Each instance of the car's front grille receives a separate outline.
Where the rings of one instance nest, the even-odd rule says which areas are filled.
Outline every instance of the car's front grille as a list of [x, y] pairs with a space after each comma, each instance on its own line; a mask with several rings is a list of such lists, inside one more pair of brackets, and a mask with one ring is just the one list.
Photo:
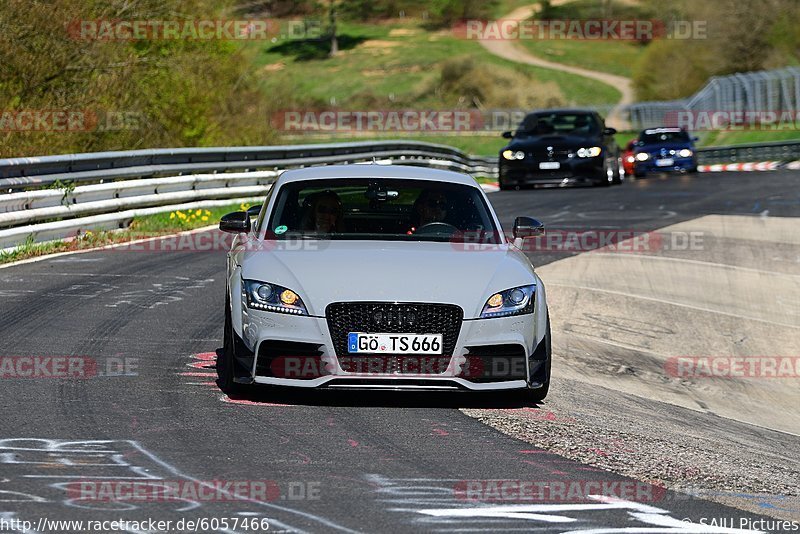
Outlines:
[[467, 347], [468, 352], [465, 356], [467, 361], [462, 368], [461, 377], [472, 382], [484, 383], [489, 382], [497, 382], [526, 379], [526, 350], [522, 345], [512, 344], [502, 344], [498, 345], [488, 345]]
[[569, 154], [573, 153], [575, 151], [571, 149], [556, 149], [551, 152], [543, 149], [538, 149], [528, 153], [526, 157], [532, 158], [538, 161], [551, 159], [556, 160], [563, 160], [569, 158]]
[[[350, 303], [332, 303], [326, 307], [326, 317], [333, 344], [338, 358], [348, 357], [347, 340], [348, 332], [383, 333], [442, 334], [443, 338], [442, 356], [449, 357], [453, 355], [463, 319], [463, 311], [459, 306], [446, 304], [366, 302], [354, 302]], [[371, 355], [358, 353], [358, 357]], [[425, 358], [438, 358], [430, 355]]]

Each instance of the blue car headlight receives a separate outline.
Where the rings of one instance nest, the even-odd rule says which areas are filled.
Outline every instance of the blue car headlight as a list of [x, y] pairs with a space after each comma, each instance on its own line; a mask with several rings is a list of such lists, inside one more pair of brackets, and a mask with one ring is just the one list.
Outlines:
[[481, 314], [481, 318], [504, 317], [531, 313], [534, 311], [534, 307], [536, 284], [513, 288], [493, 294], [489, 298], [484, 306]]
[[680, 157], [685, 158], [691, 157], [693, 154], [693, 150], [684, 148], [679, 151], [678, 154]]
[[252, 280], [243, 280], [243, 297], [248, 308], [260, 310], [292, 314], [297, 315], [308, 315], [307, 309], [299, 296], [293, 290], [274, 284]]

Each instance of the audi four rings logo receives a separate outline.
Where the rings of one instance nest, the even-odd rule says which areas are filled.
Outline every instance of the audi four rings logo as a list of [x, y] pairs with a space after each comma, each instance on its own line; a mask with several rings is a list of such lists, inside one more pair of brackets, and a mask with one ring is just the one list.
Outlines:
[[396, 310], [390, 310], [384, 311], [380, 310], [376, 310], [373, 315], [373, 321], [375, 325], [413, 325], [416, 320], [416, 316], [414, 312], [407, 312]]

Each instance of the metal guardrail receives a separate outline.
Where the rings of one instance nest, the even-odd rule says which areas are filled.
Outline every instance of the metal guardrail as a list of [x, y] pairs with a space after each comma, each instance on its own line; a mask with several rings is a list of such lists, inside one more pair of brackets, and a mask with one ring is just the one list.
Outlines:
[[[257, 147], [162, 149], [5, 159], [0, 160], [0, 190], [7, 193], [0, 193], [0, 249], [12, 248], [32, 236], [35, 242], [69, 237], [93, 228], [123, 228], [136, 216], [208, 205], [219, 205], [262, 198], [281, 169], [318, 165], [375, 161], [449, 169], [494, 178], [498, 175], [497, 157], [468, 156], [454, 147], [414, 141], [379, 141], [340, 144]], [[699, 164], [735, 163], [751, 161], [800, 161], [800, 141], [698, 149]], [[52, 188], [60, 184], [70, 184], [69, 188]]]
[[800, 141], [782, 141], [776, 142], [702, 148], [697, 150], [699, 164], [736, 163], [770, 161], [788, 162], [800, 160]]
[[[10, 249], [32, 237], [35, 242], [70, 237], [90, 229], [124, 228], [136, 216], [208, 205], [253, 201], [264, 196], [281, 169], [313, 165], [375, 161], [442, 168], [489, 176], [497, 176], [497, 163], [495, 158], [469, 156], [452, 147], [427, 143], [400, 141], [271, 147], [241, 147], [197, 149], [144, 150], [0, 160], [0, 187], [10, 192], [0, 195], [0, 249]], [[250, 172], [219, 172], [244, 169]], [[215, 174], [194, 174], [210, 171]]]
[[45, 187], [58, 181], [89, 182], [183, 174], [243, 170], [273, 170], [314, 165], [363, 161], [373, 158], [398, 160], [421, 158], [439, 158], [461, 164], [475, 172], [489, 172], [497, 163], [486, 158], [466, 155], [457, 148], [429, 143], [398, 140], [332, 144], [277, 146], [157, 149], [20, 158], [0, 159], [0, 191], [7, 191]]

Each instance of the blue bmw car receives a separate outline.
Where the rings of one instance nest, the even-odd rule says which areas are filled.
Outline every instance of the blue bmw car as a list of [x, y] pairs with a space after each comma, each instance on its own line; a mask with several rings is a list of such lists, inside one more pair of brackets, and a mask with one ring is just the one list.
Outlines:
[[644, 130], [640, 134], [635, 144], [634, 160], [634, 177], [641, 178], [652, 172], [697, 172], [697, 161], [694, 143], [698, 138], [691, 137], [685, 129], [664, 127]]

